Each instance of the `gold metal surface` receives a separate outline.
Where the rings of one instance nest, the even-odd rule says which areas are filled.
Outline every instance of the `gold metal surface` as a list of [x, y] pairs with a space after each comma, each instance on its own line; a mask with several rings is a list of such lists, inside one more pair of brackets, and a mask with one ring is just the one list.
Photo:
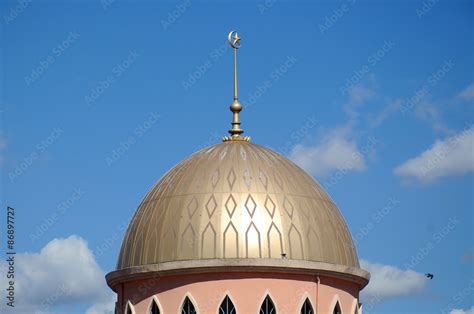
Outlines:
[[241, 39], [236, 31], [231, 31], [228, 36], [229, 43], [234, 50], [234, 98], [233, 102], [230, 107], [230, 109], [233, 113], [232, 127], [228, 132], [232, 135], [229, 137], [224, 137], [222, 141], [230, 141], [234, 140], [243, 141], [249, 141], [251, 137], [242, 137], [241, 135], [244, 131], [240, 127], [240, 123], [239, 114], [242, 109], [242, 106], [238, 99], [238, 92], [237, 69], [237, 49], [240, 48], [240, 41]]
[[228, 141], [201, 150], [181, 162], [162, 177], [148, 193], [138, 208], [130, 223], [121, 247], [117, 269], [123, 269], [136, 266], [174, 261], [216, 259], [249, 259], [254, 258], [302, 260], [328, 263], [359, 268], [357, 254], [349, 231], [338, 209], [328, 195], [316, 181], [291, 161], [267, 148], [244, 141]]

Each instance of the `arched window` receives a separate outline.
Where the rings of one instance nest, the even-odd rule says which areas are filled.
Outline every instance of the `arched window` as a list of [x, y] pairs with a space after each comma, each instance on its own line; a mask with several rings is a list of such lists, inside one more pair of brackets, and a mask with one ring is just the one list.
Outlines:
[[149, 314], [160, 314], [159, 306], [158, 305], [155, 299], [153, 297], [149, 311]]
[[354, 314], [359, 314], [360, 312], [360, 307], [361, 303], [360, 305], [359, 300], [358, 297], [356, 300], [355, 298], [354, 304], [355, 302], [354, 307]]
[[301, 314], [314, 314], [314, 311], [310, 301], [307, 297], [301, 309]]
[[260, 314], [276, 314], [276, 310], [274, 305], [273, 302], [269, 296], [270, 295], [267, 295], [261, 306], [260, 310]]
[[342, 314], [341, 308], [339, 302], [337, 302], [334, 308], [333, 313], [334, 314]]
[[128, 314], [135, 314], [133, 307], [133, 306], [129, 300], [126, 305], [125, 313]]
[[226, 295], [226, 296], [221, 304], [219, 308], [219, 314], [236, 314], [235, 306], [234, 305], [228, 295]]
[[181, 313], [184, 314], [195, 314], [197, 313], [193, 304], [189, 298], [190, 297], [186, 297], [183, 303], [182, 309]]

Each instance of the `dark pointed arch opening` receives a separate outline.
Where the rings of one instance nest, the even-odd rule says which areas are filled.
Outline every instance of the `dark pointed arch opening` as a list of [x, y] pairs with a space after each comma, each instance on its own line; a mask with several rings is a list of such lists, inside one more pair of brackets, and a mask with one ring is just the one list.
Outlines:
[[309, 299], [307, 297], [306, 299], [302, 306], [301, 310], [301, 314], [313, 314], [315, 313], [311, 303]]
[[342, 311], [340, 305], [338, 300], [334, 308], [333, 313], [334, 314], [342, 314]]
[[359, 314], [359, 303], [357, 299], [355, 305], [354, 310], [354, 314]]
[[181, 313], [184, 314], [195, 314], [197, 313], [195, 309], [194, 305], [190, 299], [188, 298], [190, 297], [186, 297], [184, 301], [182, 306], [182, 310]]
[[236, 310], [234, 305], [228, 295], [226, 295], [219, 308], [219, 314], [236, 314]]
[[161, 314], [159, 307], [155, 299], [153, 297], [152, 302], [149, 310], [149, 314]]
[[273, 302], [269, 295], [267, 295], [264, 300], [260, 309], [260, 314], [276, 314], [276, 310]]
[[133, 314], [132, 307], [132, 305], [130, 301], [128, 301], [126, 305], [125, 313], [128, 314]]

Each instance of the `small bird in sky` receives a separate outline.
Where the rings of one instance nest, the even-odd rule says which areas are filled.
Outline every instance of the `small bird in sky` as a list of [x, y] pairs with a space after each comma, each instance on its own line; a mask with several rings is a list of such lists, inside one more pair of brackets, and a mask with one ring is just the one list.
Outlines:
[[433, 279], [434, 275], [430, 273], [426, 273], [425, 276], [430, 279]]

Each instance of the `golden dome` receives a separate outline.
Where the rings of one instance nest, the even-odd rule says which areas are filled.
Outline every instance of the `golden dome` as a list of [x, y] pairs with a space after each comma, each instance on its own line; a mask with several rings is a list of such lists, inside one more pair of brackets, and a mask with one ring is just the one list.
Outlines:
[[148, 193], [138, 208], [129, 226], [122, 244], [117, 269], [168, 262], [217, 259], [223, 260], [248, 259], [288, 259], [329, 263], [349, 267], [359, 268], [357, 254], [349, 231], [337, 207], [320, 185], [304, 171], [288, 159], [267, 148], [245, 141], [227, 141], [222, 143], [200, 150], [174, 167], [160, 179]]

